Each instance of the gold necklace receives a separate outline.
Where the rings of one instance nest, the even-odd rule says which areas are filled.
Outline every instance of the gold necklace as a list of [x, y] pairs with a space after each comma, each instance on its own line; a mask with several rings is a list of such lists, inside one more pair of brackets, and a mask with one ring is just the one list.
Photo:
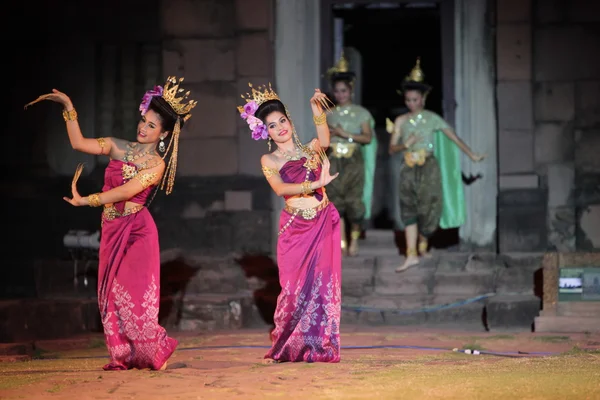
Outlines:
[[128, 149], [123, 159], [123, 161], [132, 162], [144, 156], [153, 152], [154, 151], [153, 147], [146, 151], [134, 154], [134, 152], [137, 147], [137, 143], [128, 143]]
[[298, 159], [302, 158], [299, 148], [295, 147], [295, 151], [296, 155], [294, 156], [289, 155], [287, 152], [283, 152], [278, 146], [277, 151], [278, 152], [288, 160], [291, 161], [300, 160]]

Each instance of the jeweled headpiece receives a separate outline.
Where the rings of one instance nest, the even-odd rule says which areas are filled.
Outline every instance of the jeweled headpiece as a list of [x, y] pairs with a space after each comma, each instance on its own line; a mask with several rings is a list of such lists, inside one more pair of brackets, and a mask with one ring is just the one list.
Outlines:
[[420, 57], [417, 57], [416, 63], [412, 70], [411, 70], [410, 74], [405, 77], [405, 81], [422, 82], [424, 81], [424, 74], [420, 66]]
[[417, 88], [420, 90], [426, 95], [431, 91], [431, 86], [424, 81], [425, 75], [422, 70], [420, 64], [420, 57], [417, 57], [416, 63], [409, 74], [404, 79], [403, 86], [402, 90], [397, 90], [398, 95], [402, 95], [402, 91], [410, 90], [406, 87]]
[[340, 77], [349, 81], [351, 85], [355, 85], [354, 84], [356, 78], [355, 73], [349, 70], [349, 63], [345, 57], [343, 50], [342, 51], [341, 56], [334, 66], [327, 70], [327, 76], [330, 81], [334, 78]]
[[243, 106], [239, 106], [237, 107], [241, 117], [243, 119], [247, 122], [252, 132], [252, 136], [254, 140], [267, 139], [268, 137], [267, 129], [263, 122], [258, 118], [254, 116], [259, 106], [270, 100], [280, 100], [278, 95], [274, 91], [271, 86], [271, 84], [259, 86], [255, 89], [251, 83], [247, 83], [251, 89], [251, 92], [241, 96], [247, 103]]
[[169, 76], [164, 86], [154, 86], [154, 88], [146, 92], [139, 107], [141, 114], [145, 115], [149, 108], [152, 98], [156, 96], [161, 96], [169, 105], [178, 116], [174, 126], [171, 139], [163, 157], [164, 159], [172, 147], [172, 153], [162, 180], [160, 188], [162, 189], [166, 186], [165, 192], [167, 195], [171, 193], [174, 185], [178, 156], [178, 145], [181, 126], [181, 119], [186, 122], [191, 116], [190, 111], [197, 105], [197, 101], [187, 99], [191, 91], [184, 92], [180, 85], [184, 78], [182, 77], [178, 80], [173, 76]]

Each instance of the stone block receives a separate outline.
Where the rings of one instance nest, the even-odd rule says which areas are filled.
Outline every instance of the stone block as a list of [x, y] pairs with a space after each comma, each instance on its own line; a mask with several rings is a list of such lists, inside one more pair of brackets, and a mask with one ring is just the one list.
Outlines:
[[589, 332], [597, 332], [600, 325], [600, 318], [578, 317], [556, 316], [537, 316], [534, 322], [536, 332], [563, 333], [574, 333], [578, 332], [582, 333]]
[[577, 188], [576, 193], [576, 203], [579, 207], [596, 204], [600, 204], [600, 192], [598, 189], [600, 186], [600, 172], [589, 172], [577, 171], [576, 176], [576, 182], [575, 187]]
[[569, 0], [567, 3], [567, 18], [569, 22], [579, 23], [584, 22], [600, 22], [600, 3], [596, 2], [592, 2], [584, 0]]
[[584, 82], [576, 82], [576, 105], [575, 122], [577, 127], [586, 128], [600, 125], [600, 81], [588, 81]]
[[446, 295], [459, 297], [464, 299], [496, 291], [494, 282], [495, 276], [494, 271], [484, 271], [478, 272], [472, 271], [468, 273], [462, 272], [436, 272], [434, 278], [433, 294], [438, 295]]
[[244, 175], [250, 175], [259, 177], [263, 177], [261, 166], [261, 159], [262, 155], [268, 153], [267, 140], [256, 140], [252, 139], [251, 133], [246, 123], [242, 121], [245, 126], [238, 130], [239, 134], [238, 161], [239, 168], [238, 173]]
[[523, 255], [517, 256], [503, 255], [498, 257], [503, 265], [497, 269], [496, 286], [496, 293], [502, 295], [511, 293], [514, 294], [533, 295], [536, 291], [536, 274], [542, 269], [542, 255]]
[[532, 52], [531, 45], [532, 33], [530, 24], [499, 24], [497, 28], [496, 44], [497, 56], [497, 79], [501, 81], [504, 80], [530, 80], [532, 71]]
[[600, 204], [587, 206], [579, 212], [577, 239], [578, 250], [596, 251], [600, 250]]
[[534, 137], [533, 130], [501, 130], [499, 140], [499, 169], [501, 174], [524, 173], [533, 171], [534, 167]]
[[536, 22], [541, 25], [555, 23], [564, 21], [566, 16], [565, 13], [565, 8], [566, 0], [543, 0], [535, 3], [534, 11], [535, 17]]
[[533, 295], [505, 296], [495, 296], [489, 299], [486, 305], [486, 325], [490, 330], [512, 328], [533, 328], [535, 318], [538, 316], [541, 308], [541, 299]]
[[383, 295], [426, 295], [430, 293], [434, 283], [434, 279], [433, 275], [435, 271], [434, 265], [416, 268], [412, 268], [400, 274], [396, 273], [395, 269], [400, 265], [401, 261], [398, 257], [377, 257], [377, 269], [374, 277], [375, 293]]
[[556, 164], [551, 164], [547, 165], [548, 201], [549, 207], [557, 207], [570, 205], [574, 205], [575, 193], [574, 195], [575, 185], [575, 171], [573, 163], [560, 163]]
[[535, 160], [536, 164], [558, 163], [574, 161], [574, 147], [575, 145], [572, 124], [558, 123], [541, 123], [536, 125], [535, 132]]
[[272, 76], [273, 55], [272, 46], [267, 33], [243, 33], [237, 37], [237, 69], [238, 75], [246, 77], [251, 76]]
[[563, 207], [553, 207], [549, 208], [548, 223], [548, 238], [551, 249], [561, 252], [571, 252], [576, 250], [576, 210], [574, 206], [565, 206]]
[[192, 84], [185, 87], [186, 89], [191, 91], [191, 97], [199, 102], [192, 112], [193, 117], [186, 122], [184, 134], [186, 139], [204, 138], [211, 137], [230, 137], [235, 138], [237, 134], [237, 123], [238, 113], [236, 108], [238, 95], [236, 91], [236, 85], [232, 83], [220, 81], [218, 82], [208, 82], [197, 84]]
[[231, 227], [233, 231], [231, 247], [234, 252], [245, 254], [271, 254], [271, 246], [274, 239], [272, 236], [272, 219], [271, 212], [264, 210], [258, 211], [255, 209], [251, 211], [238, 211], [233, 214], [231, 222]]
[[539, 188], [539, 179], [538, 175], [534, 174], [515, 174], [513, 175], [501, 175], [499, 178], [499, 186], [500, 190], [517, 189], [524, 189]]
[[225, 211], [231, 211], [252, 210], [252, 191], [225, 191]]
[[501, 252], [523, 252], [542, 251], [546, 250], [547, 236], [546, 220], [547, 198], [546, 190], [538, 189], [523, 189], [519, 190], [509, 190], [500, 192], [499, 201], [498, 221], [499, 239], [499, 248]]
[[235, 17], [236, 13], [234, 0], [221, 0], [217, 1], [213, 0], [205, 1], [181, 0], [171, 0], [167, 1], [161, 1], [162, 30], [164, 35], [168, 37], [230, 37], [234, 35], [236, 23]]
[[342, 262], [342, 295], [345, 299], [346, 296], [357, 297], [357, 298], [370, 295], [373, 293], [374, 287], [375, 265], [375, 259], [371, 257], [356, 257], [352, 258], [344, 258]]
[[462, 304], [462, 301], [467, 300], [467, 297], [458, 297], [455, 295], [439, 295], [431, 298], [431, 303], [427, 306], [436, 310], [427, 311], [427, 322], [433, 324], [447, 324], [455, 322], [461, 326], [477, 324], [480, 324], [483, 331], [483, 312], [485, 305], [485, 300]]
[[575, 88], [573, 83], [555, 82], [543, 82], [535, 84], [534, 89], [534, 114], [536, 122], [559, 121], [569, 121], [573, 119], [575, 115]]
[[600, 52], [589, 50], [596, 48], [600, 45], [600, 27], [590, 27], [582, 25], [560, 26], [541, 27], [535, 30], [534, 35], [534, 77], [535, 81], [559, 81], [592, 80], [600, 78]]
[[235, 41], [232, 39], [192, 39], [186, 40], [183, 39], [179, 40], [165, 41], [163, 53], [163, 68], [165, 75], [185, 76], [186, 82], [193, 83], [211, 81], [233, 81], [235, 78]]
[[235, 0], [235, 12], [237, 24], [237, 28], [241, 30], [265, 30], [269, 29], [273, 11], [271, 5], [273, 3], [269, 0]]
[[575, 167], [578, 174], [587, 172], [600, 173], [600, 158], [598, 155], [598, 149], [600, 149], [600, 129], [591, 129], [587, 130], [576, 131], [575, 162]]
[[498, 114], [499, 124], [499, 128], [503, 130], [529, 130], [533, 128], [532, 94], [531, 83], [523, 81], [524, 82], [499, 82], [497, 86]]
[[499, 23], [508, 22], [529, 22], [531, 19], [531, 15], [532, 5], [531, 0], [526, 0], [522, 1], [516, 0], [502, 0], [496, 2], [497, 12], [497, 19]]
[[186, 139], [182, 137], [180, 140], [179, 150], [178, 173], [184, 176], [208, 176], [231, 175], [236, 174], [238, 170], [238, 156], [237, 141], [233, 138], [215, 139]]

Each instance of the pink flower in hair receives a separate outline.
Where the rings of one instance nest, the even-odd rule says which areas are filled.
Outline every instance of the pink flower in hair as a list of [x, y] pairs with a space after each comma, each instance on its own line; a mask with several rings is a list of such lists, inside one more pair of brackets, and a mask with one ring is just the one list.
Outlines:
[[268, 137], [268, 133], [267, 129], [265, 125], [261, 123], [261, 124], [255, 127], [252, 131], [252, 137], [254, 140], [267, 139]]
[[151, 101], [152, 97], [158, 96], [162, 96], [163, 92], [163, 87], [161, 86], [156, 85], [153, 89], [147, 91], [144, 95], [141, 103], [139, 107], [139, 109], [141, 113], [141, 115], [145, 115], [149, 108]]
[[244, 112], [240, 114], [243, 119], [247, 119], [249, 115], [250, 116], [254, 116], [255, 113], [258, 108], [258, 106], [255, 101], [252, 101], [247, 103], [243, 106]]

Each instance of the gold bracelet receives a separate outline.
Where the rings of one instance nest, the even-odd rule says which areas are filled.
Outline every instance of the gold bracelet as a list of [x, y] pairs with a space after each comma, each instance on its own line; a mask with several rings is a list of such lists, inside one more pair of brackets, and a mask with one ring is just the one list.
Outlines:
[[324, 112], [318, 116], [313, 116], [313, 122], [314, 120], [315, 125], [322, 125], [326, 123], [326, 115]]
[[100, 151], [100, 155], [103, 155], [104, 150], [106, 142], [104, 138], [98, 138], [96, 139], [99, 145], [101, 150]]
[[88, 196], [88, 200], [90, 208], [91, 207], [98, 207], [102, 205], [102, 204], [99, 197], [99, 193], [95, 193]]
[[311, 185], [312, 182], [308, 181], [301, 182], [302, 194], [307, 195], [313, 192]]
[[78, 115], [75, 109], [74, 107], [71, 111], [63, 110], [62, 114], [65, 121], [65, 122], [70, 121], [76, 121], [78, 117]]

